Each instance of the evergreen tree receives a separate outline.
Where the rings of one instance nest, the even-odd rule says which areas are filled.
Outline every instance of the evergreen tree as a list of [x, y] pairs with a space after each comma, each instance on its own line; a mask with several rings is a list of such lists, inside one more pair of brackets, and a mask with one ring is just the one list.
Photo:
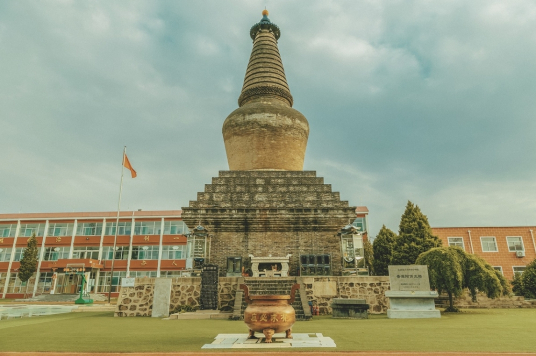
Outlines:
[[364, 251], [365, 265], [369, 272], [369, 275], [375, 275], [374, 265], [373, 247], [371, 243], [367, 240], [363, 242]]
[[388, 266], [391, 262], [393, 251], [393, 246], [396, 236], [394, 232], [383, 225], [374, 241], [373, 246], [373, 266], [375, 275], [380, 276], [388, 276]]
[[459, 297], [465, 288], [469, 289], [474, 301], [476, 301], [477, 292], [483, 292], [490, 298], [495, 298], [501, 295], [509, 293], [510, 289], [505, 278], [489, 264], [479, 257], [465, 252], [460, 247], [438, 247], [423, 253], [416, 259], [416, 264], [427, 265], [429, 274], [431, 288], [435, 289], [440, 293], [446, 292], [449, 297], [449, 307], [445, 310], [452, 312], [459, 311], [454, 306], [454, 297]]
[[513, 293], [517, 296], [524, 296], [524, 292], [523, 283], [522, 274], [518, 273], [515, 273], [512, 282], [511, 281]]
[[523, 290], [523, 296], [527, 298], [536, 299], [536, 259], [529, 263], [521, 276]]
[[391, 264], [396, 265], [407, 265], [414, 264], [418, 256], [422, 253], [434, 248], [442, 245], [441, 241], [438, 237], [433, 235], [427, 217], [421, 211], [419, 207], [408, 200], [405, 211], [401, 218], [399, 229], [399, 236], [395, 240], [393, 247], [393, 254]]
[[36, 238], [35, 233], [28, 239], [27, 246], [23, 252], [23, 256], [20, 261], [20, 265], [18, 274], [18, 278], [23, 282], [27, 282], [37, 270], [38, 256], [37, 242]]

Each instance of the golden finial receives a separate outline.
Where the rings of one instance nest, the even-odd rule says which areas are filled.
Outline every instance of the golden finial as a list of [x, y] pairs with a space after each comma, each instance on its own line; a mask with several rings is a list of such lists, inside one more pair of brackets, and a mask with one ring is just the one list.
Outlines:
[[263, 17], [264, 16], [268, 16], [269, 14], [268, 10], [264, 9], [262, 12]]

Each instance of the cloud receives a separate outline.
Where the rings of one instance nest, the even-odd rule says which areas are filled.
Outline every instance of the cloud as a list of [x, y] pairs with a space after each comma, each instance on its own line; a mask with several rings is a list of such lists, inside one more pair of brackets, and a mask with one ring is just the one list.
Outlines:
[[261, 18], [260, 11], [267, 5], [271, 18], [282, 30], [279, 47], [296, 107], [310, 120], [311, 132], [304, 167], [316, 171], [352, 205], [367, 205], [370, 210], [370, 225], [374, 235], [384, 223], [394, 231], [408, 199], [419, 204], [434, 226], [530, 224], [536, 208], [527, 197], [533, 196], [536, 154], [534, 149], [536, 78], [536, 5], [531, 1], [514, 0], [507, 3], [500, 1], [406, 1], [290, 1], [234, 1], [222, 7], [220, 2], [161, 1], [97, 2], [54, 1], [44, 2], [9, 1], [0, 3], [0, 112], [3, 152], [0, 156], [0, 184], [1, 212], [62, 211], [114, 211], [118, 190], [121, 152], [125, 144], [139, 178], [125, 181], [124, 208], [177, 209], [188, 204], [219, 170], [228, 169], [221, 133], [222, 121], [235, 109], [251, 49], [249, 28]]

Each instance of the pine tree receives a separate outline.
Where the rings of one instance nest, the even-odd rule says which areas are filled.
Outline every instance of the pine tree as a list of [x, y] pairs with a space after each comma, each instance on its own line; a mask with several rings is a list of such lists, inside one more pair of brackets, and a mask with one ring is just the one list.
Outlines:
[[395, 241], [393, 248], [393, 256], [391, 262], [392, 265], [407, 265], [414, 264], [418, 256], [422, 253], [434, 248], [442, 245], [441, 241], [438, 237], [433, 235], [427, 217], [421, 211], [419, 207], [408, 200], [405, 211], [401, 218], [399, 229], [399, 236]]
[[28, 239], [27, 246], [23, 252], [23, 256], [20, 261], [20, 265], [18, 274], [18, 278], [23, 282], [27, 282], [37, 270], [38, 256], [37, 242], [36, 238], [35, 233]]
[[366, 239], [363, 243], [364, 250], [365, 266], [368, 270], [369, 271], [369, 275], [376, 275], [375, 272], [373, 262], [374, 264], [373, 248], [372, 244], [367, 240]]
[[523, 288], [523, 296], [527, 298], [536, 299], [536, 259], [527, 265], [525, 270], [521, 276]]
[[383, 225], [373, 243], [373, 267], [375, 275], [380, 276], [388, 276], [388, 267], [391, 262], [393, 251], [393, 245], [396, 237], [397, 237], [395, 233], [384, 225]]

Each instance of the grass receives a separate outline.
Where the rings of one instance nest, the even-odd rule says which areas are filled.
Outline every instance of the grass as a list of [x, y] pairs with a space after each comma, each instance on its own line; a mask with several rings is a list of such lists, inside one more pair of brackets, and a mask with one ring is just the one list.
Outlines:
[[[337, 349], [297, 349], [301, 351], [385, 351], [389, 350], [430, 352], [434, 351], [485, 352], [536, 352], [536, 309], [491, 309], [466, 311], [457, 314], [445, 313], [440, 319], [387, 319], [385, 315], [373, 315], [369, 320], [355, 320], [333, 319], [329, 317], [316, 317], [310, 322], [296, 322], [293, 333], [321, 333], [334, 339]], [[210, 343], [218, 333], [244, 333], [248, 330], [243, 322], [222, 320], [164, 320], [156, 318], [114, 318], [112, 313], [96, 313], [84, 312], [0, 321], [0, 352], [14, 351], [107, 352], [163, 352], [200, 351], [203, 344]], [[230, 352], [248, 351], [234, 349]]]

